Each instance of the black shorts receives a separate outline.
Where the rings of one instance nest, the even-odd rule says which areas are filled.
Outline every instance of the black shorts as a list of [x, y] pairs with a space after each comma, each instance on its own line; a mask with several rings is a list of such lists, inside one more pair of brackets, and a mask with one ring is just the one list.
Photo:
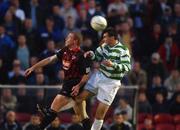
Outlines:
[[[63, 83], [62, 88], [59, 93], [59, 94], [64, 95], [64, 96], [73, 98], [72, 94], [71, 96], [73, 86], [77, 85], [80, 81], [80, 79], [73, 79], [71, 80], [65, 80]], [[84, 86], [80, 88], [78, 96], [83, 90]]]

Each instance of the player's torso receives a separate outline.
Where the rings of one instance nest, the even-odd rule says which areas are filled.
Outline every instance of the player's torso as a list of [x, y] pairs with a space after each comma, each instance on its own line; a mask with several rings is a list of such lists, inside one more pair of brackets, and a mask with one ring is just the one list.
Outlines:
[[65, 76], [65, 80], [68, 79], [72, 79], [81, 78], [80, 69], [79, 63], [80, 61], [80, 57], [81, 55], [82, 57], [83, 53], [80, 49], [72, 50], [74, 51], [67, 49], [63, 52], [61, 63], [62, 61], [62, 68], [64, 71]]

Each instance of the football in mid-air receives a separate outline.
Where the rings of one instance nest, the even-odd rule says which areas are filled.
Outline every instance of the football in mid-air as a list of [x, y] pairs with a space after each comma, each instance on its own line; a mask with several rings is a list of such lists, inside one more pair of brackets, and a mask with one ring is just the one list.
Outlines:
[[107, 22], [105, 18], [101, 16], [98, 15], [93, 17], [92, 18], [90, 23], [92, 28], [97, 31], [103, 31], [107, 26]]

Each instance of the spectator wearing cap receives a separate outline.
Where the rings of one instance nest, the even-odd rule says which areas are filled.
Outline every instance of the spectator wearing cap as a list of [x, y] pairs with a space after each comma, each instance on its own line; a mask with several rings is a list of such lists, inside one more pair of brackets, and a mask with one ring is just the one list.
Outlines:
[[166, 77], [166, 70], [162, 62], [161, 63], [160, 55], [157, 53], [153, 53], [151, 57], [151, 60], [149, 64], [147, 65], [146, 70], [148, 78], [148, 83], [151, 87], [152, 80], [155, 75], [159, 75], [162, 81], [163, 82]]
[[178, 59], [179, 54], [177, 45], [174, 43], [172, 37], [168, 36], [165, 38], [165, 40], [164, 44], [161, 45], [158, 52], [159, 52], [161, 58], [163, 63], [169, 72], [176, 67], [177, 57]]
[[116, 113], [114, 116], [114, 123], [110, 126], [110, 130], [130, 130], [130, 127], [126, 124], [124, 119], [122, 113]]
[[119, 113], [123, 111], [127, 112], [128, 118], [128, 120], [132, 120], [132, 107], [131, 107], [129, 103], [128, 105], [128, 101], [124, 98], [121, 98], [119, 101], [119, 106], [115, 108], [114, 113], [115, 114]]
[[16, 121], [16, 115], [14, 111], [9, 111], [9, 113], [8, 111], [6, 115], [6, 119], [0, 126], [0, 130], [22, 130], [22, 128], [20, 124]]

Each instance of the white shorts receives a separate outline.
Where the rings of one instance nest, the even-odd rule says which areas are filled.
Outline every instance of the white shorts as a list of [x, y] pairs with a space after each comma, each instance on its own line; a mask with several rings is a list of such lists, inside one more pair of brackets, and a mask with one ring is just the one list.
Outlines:
[[90, 76], [90, 78], [85, 86], [85, 90], [87, 90], [97, 95], [97, 99], [101, 102], [108, 105], [112, 105], [111, 104], [113, 101], [117, 92], [120, 87], [121, 83], [120, 84], [120, 80], [117, 80], [106, 77], [102, 72], [98, 71], [94, 73]]

